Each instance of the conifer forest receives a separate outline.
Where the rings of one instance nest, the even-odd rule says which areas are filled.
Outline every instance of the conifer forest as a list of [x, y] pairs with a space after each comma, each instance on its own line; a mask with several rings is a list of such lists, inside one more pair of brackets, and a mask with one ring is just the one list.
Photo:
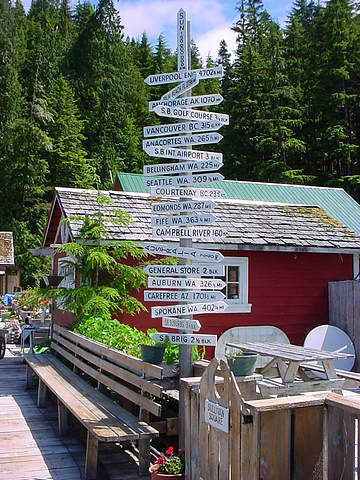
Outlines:
[[[158, 100], [169, 88], [168, 84], [149, 88], [143, 81], [148, 74], [177, 71], [176, 53], [169, 48], [167, 38], [162, 35], [151, 45], [145, 32], [139, 39], [124, 37], [120, 3], [116, 8], [111, 0], [100, 0], [95, 8], [87, 1], [70, 8], [68, 0], [34, 0], [26, 13], [20, 0], [0, 0], [0, 231], [14, 231], [16, 264], [23, 269], [22, 285], [35, 285], [42, 259], [32, 256], [28, 249], [40, 247], [54, 186], [111, 189], [117, 171], [141, 173], [144, 164], [159, 163], [159, 159], [150, 158], [142, 150], [142, 126], [161, 124], [161, 118], [148, 110], [148, 100]], [[220, 42], [217, 56], [202, 60], [196, 44], [192, 41], [192, 69], [222, 64], [225, 72], [223, 78], [203, 81], [193, 89], [193, 95], [221, 93], [225, 100], [215, 109], [230, 115], [230, 124], [220, 130], [224, 138], [218, 145], [207, 148], [224, 153], [224, 166], [221, 171], [226, 179], [341, 187], [360, 201], [360, 3], [349, 0], [330, 0], [323, 2], [308, 0], [295, 0], [284, 26], [276, 23], [266, 11], [261, 0], [234, 0], [238, 18], [232, 27], [237, 37], [236, 52], [231, 54], [225, 41]]]

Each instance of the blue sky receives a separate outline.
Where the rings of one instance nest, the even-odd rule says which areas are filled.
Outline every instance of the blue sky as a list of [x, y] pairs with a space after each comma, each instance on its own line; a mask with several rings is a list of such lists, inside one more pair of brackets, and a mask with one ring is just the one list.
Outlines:
[[[235, 47], [235, 34], [231, 31], [231, 27], [238, 18], [236, 8], [237, 0], [120, 0], [114, 4], [118, 9], [125, 28], [125, 35], [140, 39], [143, 32], [146, 32], [150, 42], [154, 45], [159, 34], [163, 33], [171, 49], [176, 48], [176, 13], [182, 7], [187, 13], [191, 28], [191, 37], [195, 41], [204, 59], [210, 51], [211, 56], [216, 57], [221, 39], [225, 39], [228, 45], [229, 51], [233, 51]], [[273, 18], [281, 24], [285, 22], [292, 7], [292, 0], [263, 0], [264, 7]]]

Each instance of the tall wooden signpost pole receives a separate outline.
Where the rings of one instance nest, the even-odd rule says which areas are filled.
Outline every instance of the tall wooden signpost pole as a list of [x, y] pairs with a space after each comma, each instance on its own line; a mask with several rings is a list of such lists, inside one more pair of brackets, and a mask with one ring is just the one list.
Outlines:
[[[210, 213], [215, 207], [214, 199], [226, 197], [222, 189], [197, 188], [215, 181], [220, 181], [224, 178], [218, 173], [204, 173], [219, 170], [222, 165], [222, 154], [192, 149], [193, 145], [216, 143], [223, 138], [216, 131], [229, 122], [228, 115], [194, 109], [198, 107], [216, 105], [224, 99], [217, 94], [192, 97], [191, 90], [202, 79], [222, 77], [222, 66], [192, 70], [190, 54], [190, 27], [185, 11], [180, 9], [177, 15], [177, 37], [178, 71], [148, 76], [145, 81], [149, 86], [170, 83], [178, 83], [158, 101], [149, 102], [149, 110], [163, 117], [179, 119], [183, 122], [144, 127], [143, 149], [150, 156], [178, 160], [178, 162], [144, 166], [145, 186], [156, 197], [176, 197], [177, 201], [160, 203], [156, 202], [152, 205], [152, 236], [162, 239], [179, 240], [179, 243], [145, 242], [144, 249], [148, 254], [174, 256], [180, 258], [180, 264], [176, 266], [148, 265], [145, 272], [149, 274], [148, 287], [168, 290], [151, 290], [144, 292], [144, 299], [162, 302], [179, 301], [179, 305], [152, 307], [151, 318], [162, 317], [162, 327], [178, 329], [178, 333], [159, 333], [154, 336], [157, 342], [169, 342], [179, 345], [180, 378], [192, 376], [192, 349], [194, 345], [207, 346], [216, 346], [217, 336], [192, 332], [201, 331], [201, 323], [193, 318], [193, 314], [223, 313], [228, 308], [221, 290], [226, 286], [222, 280], [207, 277], [224, 276], [224, 266], [214, 264], [219, 263], [224, 259], [220, 252], [194, 248], [193, 239], [207, 240], [211, 243], [228, 234], [225, 230], [213, 227], [216, 217]], [[180, 386], [179, 411], [179, 444], [184, 449], [184, 395]]]

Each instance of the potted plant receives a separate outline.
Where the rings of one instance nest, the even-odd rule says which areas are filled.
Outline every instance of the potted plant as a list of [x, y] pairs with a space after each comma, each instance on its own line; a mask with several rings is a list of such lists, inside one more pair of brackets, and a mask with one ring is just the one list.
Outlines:
[[157, 331], [154, 329], [148, 329], [146, 335], [142, 336], [140, 345], [141, 351], [141, 359], [146, 362], [154, 364], [159, 364], [162, 362], [165, 350], [165, 344], [157, 343], [152, 339], [152, 335]]
[[180, 448], [178, 455], [174, 455], [174, 447], [169, 446], [165, 453], [161, 455], [151, 467], [150, 467], [149, 471], [151, 474], [151, 480], [180, 480], [185, 478], [184, 475], [185, 466], [184, 463], [184, 453]]
[[257, 358], [257, 354], [252, 352], [244, 352], [240, 349], [235, 350], [225, 349], [225, 355], [229, 368], [233, 372], [235, 376], [244, 376], [251, 375], [254, 371]]

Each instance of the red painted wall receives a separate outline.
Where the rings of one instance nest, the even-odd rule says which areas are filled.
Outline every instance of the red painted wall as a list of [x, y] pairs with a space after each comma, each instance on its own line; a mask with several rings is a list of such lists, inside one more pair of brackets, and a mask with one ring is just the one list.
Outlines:
[[[249, 303], [253, 305], [251, 313], [239, 313], [208, 315], [200, 315], [196, 316], [202, 325], [200, 333], [215, 334], [219, 335], [226, 330], [235, 326], [245, 326], [268, 325], [275, 326], [283, 330], [288, 336], [292, 343], [302, 345], [306, 335], [310, 330], [319, 325], [328, 323], [328, 282], [333, 281], [351, 279], [353, 270], [352, 255], [292, 253], [274, 252], [233, 252], [223, 251], [224, 256], [238, 256], [249, 257]], [[152, 327], [162, 330], [160, 318], [152, 319], [149, 312], [132, 317], [124, 315], [118, 316], [119, 320], [143, 330]], [[147, 307], [158, 305], [159, 303], [148, 302]], [[137, 297], [142, 300], [142, 292]]]
[[[208, 315], [200, 315], [196, 317], [202, 325], [200, 333], [215, 334], [219, 335], [229, 328], [236, 326], [245, 326], [268, 325], [275, 326], [283, 330], [288, 336], [292, 343], [302, 345], [305, 337], [310, 330], [319, 325], [328, 323], [328, 282], [353, 279], [353, 260], [352, 255], [269, 252], [233, 252], [223, 251], [224, 256], [236, 256], [249, 257], [249, 281], [248, 286], [249, 296], [248, 300], [252, 307], [251, 313], [239, 313]], [[161, 331], [161, 318], [152, 319], [150, 315], [150, 307], [161, 303], [148, 302], [146, 305], [149, 311], [134, 316], [126, 315], [118, 315], [119, 320], [143, 330], [154, 327]], [[56, 321], [64, 325], [71, 321], [71, 316], [59, 311], [56, 315]], [[143, 291], [134, 294], [142, 301], [143, 297]]]

